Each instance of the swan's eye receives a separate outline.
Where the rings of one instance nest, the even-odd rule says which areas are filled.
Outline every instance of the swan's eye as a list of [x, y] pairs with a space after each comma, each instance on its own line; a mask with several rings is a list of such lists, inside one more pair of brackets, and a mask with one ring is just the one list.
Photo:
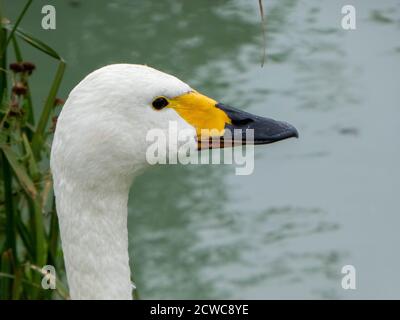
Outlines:
[[158, 97], [152, 102], [152, 106], [157, 110], [160, 110], [167, 106], [169, 103], [167, 99], [163, 97]]

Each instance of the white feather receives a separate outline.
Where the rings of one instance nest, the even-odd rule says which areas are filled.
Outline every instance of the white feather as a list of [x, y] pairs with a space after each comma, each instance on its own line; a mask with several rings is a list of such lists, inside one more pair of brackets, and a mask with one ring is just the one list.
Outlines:
[[147, 131], [156, 127], [167, 131], [169, 121], [177, 121], [180, 128], [193, 130], [193, 138], [196, 130], [188, 124], [172, 109], [157, 111], [151, 107], [151, 103], [157, 96], [175, 97], [190, 91], [190, 87], [175, 77], [146, 66], [138, 65], [118, 64], [104, 67], [90, 74], [72, 90], [63, 108], [58, 120], [51, 153], [51, 163], [62, 244], [71, 299], [131, 299], [132, 295], [128, 251], [127, 206], [129, 189], [135, 176], [147, 166], [145, 155], [148, 144], [145, 139]]

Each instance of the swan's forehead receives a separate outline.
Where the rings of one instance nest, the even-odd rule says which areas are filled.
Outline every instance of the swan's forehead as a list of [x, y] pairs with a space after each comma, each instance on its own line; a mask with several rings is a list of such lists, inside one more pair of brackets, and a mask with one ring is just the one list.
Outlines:
[[147, 68], [140, 69], [140, 72], [135, 73], [135, 85], [136, 94], [140, 95], [150, 102], [155, 98], [159, 96], [164, 96], [169, 98], [173, 98], [184, 94], [192, 91], [190, 86], [174, 76], [170, 75], [149, 67], [145, 67]]

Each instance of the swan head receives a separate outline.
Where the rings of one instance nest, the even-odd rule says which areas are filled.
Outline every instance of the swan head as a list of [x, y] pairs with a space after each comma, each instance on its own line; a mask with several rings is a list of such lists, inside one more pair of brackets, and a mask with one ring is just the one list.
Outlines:
[[[220, 103], [198, 92], [182, 81], [173, 76], [144, 65], [116, 64], [97, 69], [80, 82], [71, 92], [63, 108], [58, 120], [52, 148], [51, 165], [57, 181], [57, 172], [62, 171], [64, 178], [70, 176], [72, 181], [78, 179], [85, 182], [98, 185], [116, 178], [120, 183], [126, 179], [128, 185], [133, 175], [147, 166], [146, 151], [150, 143], [147, 138], [150, 130], [157, 130], [165, 133], [167, 150], [166, 155], [178, 153], [182, 143], [196, 149], [224, 147], [228, 141], [235, 143], [236, 135], [226, 135], [237, 129], [242, 129], [241, 137], [244, 142], [246, 138], [246, 129], [254, 129], [253, 144], [266, 144], [298, 136], [297, 130], [289, 124], [250, 114]], [[173, 123], [181, 138], [175, 143], [168, 143], [171, 136], [171, 123]], [[217, 135], [219, 143], [210, 145], [204, 142]]]
[[[184, 144], [190, 151], [205, 148], [226, 147], [228, 142], [239, 143], [265, 144], [297, 136], [297, 130], [289, 124], [257, 116], [229, 107], [201, 94], [179, 79], [146, 66], [119, 64], [105, 67], [91, 73], [72, 90], [58, 118], [51, 152], [50, 163], [53, 176], [58, 218], [69, 285], [72, 298], [95, 299], [130, 299], [131, 295], [127, 226], [127, 210], [128, 192], [134, 176], [148, 165], [147, 152], [152, 142], [147, 135], [155, 130], [165, 138], [166, 156], [176, 157]], [[247, 131], [242, 129], [252, 129], [254, 139], [247, 140]], [[240, 136], [228, 133], [241, 128]]]

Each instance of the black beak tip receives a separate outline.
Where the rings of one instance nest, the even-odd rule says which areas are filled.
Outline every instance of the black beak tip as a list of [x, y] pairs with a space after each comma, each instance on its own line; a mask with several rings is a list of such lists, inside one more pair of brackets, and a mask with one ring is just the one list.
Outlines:
[[292, 125], [286, 122], [274, 122], [278, 124], [276, 131], [277, 129], [277, 131], [270, 139], [271, 142], [275, 142], [288, 139], [291, 138], [299, 138], [299, 133], [297, 129]]
[[299, 136], [299, 132], [298, 131], [294, 126], [290, 125], [289, 124], [290, 128], [289, 133], [290, 134], [288, 138], [293, 137], [293, 138], [297, 138], [298, 140]]

